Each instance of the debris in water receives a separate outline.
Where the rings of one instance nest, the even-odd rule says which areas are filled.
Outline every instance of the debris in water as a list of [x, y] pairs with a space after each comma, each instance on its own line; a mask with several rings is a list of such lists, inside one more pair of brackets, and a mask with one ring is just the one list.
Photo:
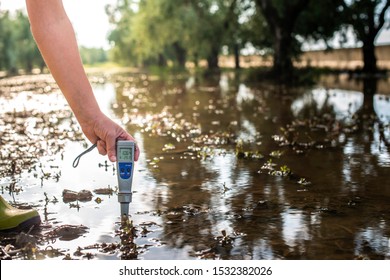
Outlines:
[[82, 190], [78, 192], [69, 190], [68, 189], [64, 189], [62, 194], [63, 200], [65, 203], [70, 202], [77, 201], [75, 200], [82, 201], [91, 201], [93, 196], [91, 191], [87, 190]]
[[58, 238], [61, 240], [67, 240], [67, 241], [76, 239], [77, 238], [88, 232], [88, 227], [81, 225], [76, 226], [74, 225], [63, 225], [57, 227], [50, 231], [45, 234], [45, 236], [53, 239], [54, 238]]

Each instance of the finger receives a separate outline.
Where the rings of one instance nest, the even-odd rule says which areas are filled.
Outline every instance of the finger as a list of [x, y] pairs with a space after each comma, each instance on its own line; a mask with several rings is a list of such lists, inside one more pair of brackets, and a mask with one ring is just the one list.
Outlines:
[[110, 137], [107, 139], [106, 148], [109, 160], [112, 162], [116, 162], [117, 158], [116, 157], [116, 138], [114, 137]]
[[134, 160], [137, 161], [140, 155], [140, 150], [138, 146], [134, 137], [127, 133], [128, 132], [123, 131], [119, 137], [118, 135], [118, 140], [129, 140], [134, 142], [135, 144], [135, 151]]
[[140, 155], [140, 150], [136, 142], [135, 145], [136, 143], [135, 148], [135, 155], [134, 160], [137, 161], [138, 161], [138, 159]]
[[102, 140], [98, 140], [97, 143], [97, 148], [99, 152], [99, 154], [104, 155], [108, 154], [107, 153], [106, 147], [106, 143]]

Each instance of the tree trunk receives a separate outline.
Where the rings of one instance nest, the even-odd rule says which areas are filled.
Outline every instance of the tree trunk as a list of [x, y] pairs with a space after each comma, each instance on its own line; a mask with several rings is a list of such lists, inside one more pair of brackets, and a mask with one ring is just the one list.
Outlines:
[[158, 56], [158, 65], [159, 67], [163, 67], [167, 66], [167, 62], [165, 57], [164, 55], [160, 53]]
[[31, 59], [26, 59], [26, 69], [27, 73], [31, 73], [33, 68], [33, 63]]
[[44, 72], [46, 65], [43, 59], [42, 60], [39, 65], [40, 73], [44, 73]]
[[240, 49], [238, 44], [234, 44], [233, 48], [234, 48], [235, 65], [235, 69], [240, 69]]
[[[350, 17], [349, 21], [353, 26], [358, 37], [363, 43], [363, 47], [362, 49], [364, 65], [363, 70], [364, 73], [376, 73], [378, 69], [376, 65], [377, 61], [375, 53], [375, 39], [378, 34], [386, 22], [385, 17], [387, 11], [390, 6], [390, 0], [385, 1], [356, 1], [349, 7], [352, 16]], [[381, 4], [382, 6], [382, 2], [386, 2], [379, 13], [376, 12]], [[365, 18], [364, 22], [361, 18]]]
[[178, 42], [176, 42], [173, 44], [174, 52], [175, 50], [175, 55], [177, 60], [178, 66], [182, 68], [185, 68], [186, 58], [186, 50], [182, 47], [181, 46]]
[[287, 80], [291, 77], [293, 69], [291, 49], [292, 47], [292, 39], [290, 30], [286, 30], [286, 28], [280, 27], [276, 27], [275, 30], [274, 53], [274, 57], [273, 71], [275, 75], [279, 76], [282, 80]]
[[197, 52], [195, 52], [194, 55], [194, 64], [197, 69], [199, 65], [199, 59], [198, 58], [199, 56]]
[[210, 52], [210, 53], [207, 58], [208, 68], [210, 70], [215, 70], [219, 69], [218, 58], [218, 56], [219, 52], [217, 47], [213, 46]]
[[376, 73], [377, 71], [377, 61], [375, 53], [375, 49], [374, 40], [372, 40], [368, 39], [364, 41], [362, 50], [363, 52], [363, 59], [364, 63], [363, 72], [366, 73]]
[[288, 1], [289, 0], [282, 1], [283, 8], [279, 14], [275, 1], [269, 0], [257, 0], [256, 3], [260, 7], [273, 35], [274, 47], [274, 57], [273, 74], [276, 75], [281, 82], [290, 82], [292, 77], [293, 66], [292, 62], [294, 41], [293, 36], [294, 26], [299, 16], [307, 6], [310, 0], [306, 0]]

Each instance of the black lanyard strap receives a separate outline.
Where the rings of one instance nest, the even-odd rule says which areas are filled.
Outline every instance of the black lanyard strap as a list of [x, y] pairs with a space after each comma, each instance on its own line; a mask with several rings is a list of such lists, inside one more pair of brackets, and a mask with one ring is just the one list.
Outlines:
[[79, 155], [77, 156], [73, 162], [73, 165], [71, 165], [75, 168], [77, 167], [82, 156], [91, 151], [96, 147], [97, 147], [97, 144], [96, 143], [90, 147]]

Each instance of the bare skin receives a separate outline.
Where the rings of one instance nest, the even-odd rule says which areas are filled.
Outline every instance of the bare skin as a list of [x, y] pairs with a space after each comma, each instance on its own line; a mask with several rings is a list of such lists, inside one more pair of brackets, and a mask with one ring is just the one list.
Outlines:
[[[75, 115], [86, 137], [93, 143], [97, 143], [97, 147], [100, 154], [107, 155], [111, 162], [116, 162], [116, 140], [118, 139], [135, 141], [133, 137], [121, 127], [104, 114], [100, 109], [93, 93], [93, 91], [82, 64], [74, 31], [71, 23], [67, 15], [63, 6], [62, 0], [26, 0], [27, 9], [32, 33], [40, 51], [52, 75], [56, 81]], [[137, 147], [135, 154], [135, 160], [138, 160], [140, 152]]]

